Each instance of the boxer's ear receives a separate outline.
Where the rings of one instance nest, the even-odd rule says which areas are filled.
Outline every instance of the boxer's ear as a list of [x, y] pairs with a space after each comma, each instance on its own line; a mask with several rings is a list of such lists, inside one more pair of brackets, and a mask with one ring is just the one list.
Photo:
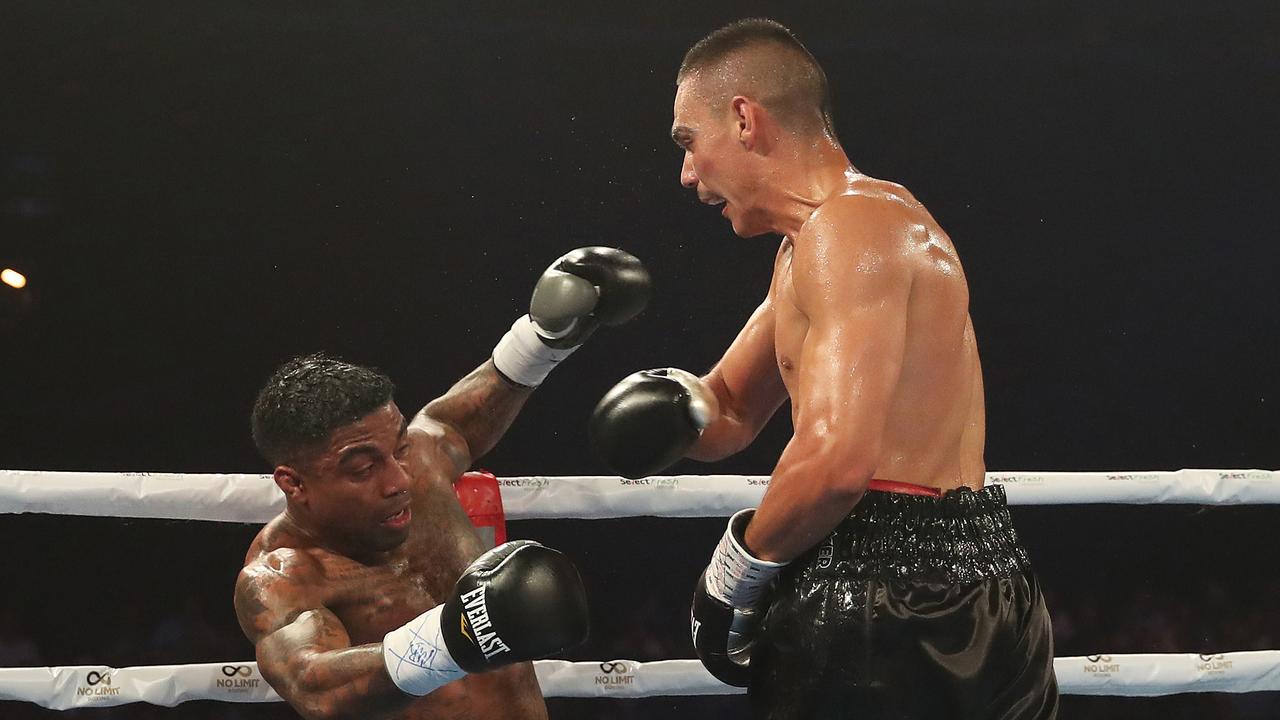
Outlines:
[[278, 465], [273, 472], [273, 479], [289, 501], [305, 505], [307, 501], [306, 486], [302, 476], [295, 468], [287, 465]]
[[735, 96], [731, 102], [731, 109], [736, 125], [737, 139], [746, 151], [750, 152], [763, 149], [761, 142], [766, 139], [765, 130], [765, 112], [762, 106], [748, 98], [741, 96]]

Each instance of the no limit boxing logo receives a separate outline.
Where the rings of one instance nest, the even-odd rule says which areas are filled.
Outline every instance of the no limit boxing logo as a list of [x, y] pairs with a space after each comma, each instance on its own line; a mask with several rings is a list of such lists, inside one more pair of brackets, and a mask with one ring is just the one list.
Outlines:
[[1199, 661], [1195, 666], [1198, 671], [1213, 675], [1216, 674], [1223, 674], [1232, 668], [1233, 661], [1225, 659], [1224, 654], [1198, 654]]
[[86, 675], [84, 684], [77, 687], [76, 691], [77, 697], [84, 697], [93, 700], [98, 700], [120, 696], [122, 688], [113, 685], [110, 668], [99, 671], [89, 671]]
[[246, 665], [223, 665], [220, 669], [222, 677], [215, 678], [215, 687], [232, 692], [246, 692], [259, 689], [262, 679], [254, 677], [254, 667]]
[[1087, 674], [1104, 677], [1108, 677], [1115, 673], [1120, 672], [1121, 667], [1118, 662], [1112, 662], [1111, 656], [1107, 655], [1089, 655], [1085, 658], [1087, 662], [1082, 669]]
[[599, 664], [602, 674], [595, 675], [595, 684], [604, 687], [605, 691], [618, 690], [633, 684], [635, 680], [634, 667], [625, 661], [606, 661]]

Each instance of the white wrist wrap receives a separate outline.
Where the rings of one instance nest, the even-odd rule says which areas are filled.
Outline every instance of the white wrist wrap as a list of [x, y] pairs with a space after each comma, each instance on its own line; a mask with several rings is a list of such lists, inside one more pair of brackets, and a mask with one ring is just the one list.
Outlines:
[[492, 356], [496, 367], [504, 376], [521, 385], [537, 388], [557, 364], [574, 352], [578, 346], [560, 349], [547, 346], [540, 338], [537, 328], [527, 314], [517, 320], [494, 348]]
[[725, 533], [716, 547], [706, 572], [706, 586], [709, 595], [733, 608], [748, 610], [757, 606], [770, 581], [788, 563], [766, 561], [753, 557], [736, 537], [735, 527], [744, 530], [755, 510], [747, 509], [738, 512], [731, 518]]
[[440, 630], [440, 618], [444, 605], [439, 605], [387, 634], [383, 641], [383, 659], [389, 675], [398, 688], [410, 695], [419, 696], [427, 695], [441, 686], [464, 676], [466, 672], [458, 667], [449, 653]]

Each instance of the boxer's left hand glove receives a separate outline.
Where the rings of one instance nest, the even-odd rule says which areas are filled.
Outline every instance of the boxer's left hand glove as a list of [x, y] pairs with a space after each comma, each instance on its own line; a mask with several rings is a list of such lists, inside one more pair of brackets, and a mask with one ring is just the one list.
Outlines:
[[582, 344], [599, 325], [617, 325], [626, 322], [644, 309], [651, 295], [651, 281], [648, 272], [637, 258], [619, 249], [594, 246], [576, 249], [557, 259], [539, 278], [531, 298], [529, 314], [518, 319], [493, 351], [495, 366], [502, 374], [516, 383], [530, 387], [538, 386], [556, 365]]
[[621, 380], [601, 398], [591, 416], [589, 424], [589, 439], [596, 453], [616, 472], [628, 478], [640, 478], [662, 471], [683, 457], [698, 440], [703, 432], [720, 415], [719, 404], [714, 392], [696, 375], [676, 368], [662, 368], [636, 372]]
[[589, 619], [585, 591], [575, 566], [562, 554], [533, 541], [522, 540], [505, 543], [481, 555], [464, 572], [447, 601], [384, 636], [382, 651], [387, 670], [394, 683], [405, 692], [420, 697], [469, 673], [481, 672], [546, 656], [580, 644], [588, 637]]
[[754, 557], [748, 552], [742, 539], [755, 509], [747, 509], [736, 513], [730, 520], [726, 531], [714, 552], [709, 565], [700, 577], [694, 592], [691, 611], [691, 627], [694, 648], [701, 662], [713, 676], [729, 685], [745, 688], [749, 682], [749, 664], [760, 623], [767, 608], [767, 598], [773, 578], [786, 563], [765, 561]]

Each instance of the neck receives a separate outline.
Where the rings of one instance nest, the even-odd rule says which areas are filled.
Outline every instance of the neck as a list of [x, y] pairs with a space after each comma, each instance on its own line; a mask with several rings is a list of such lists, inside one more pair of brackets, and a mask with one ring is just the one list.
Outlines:
[[787, 146], [778, 148], [779, 161], [770, 178], [763, 209], [773, 232], [794, 239], [816, 209], [830, 198], [843, 192], [858, 174], [837, 142], [825, 136], [816, 141], [797, 141]]
[[282, 515], [283, 529], [289, 534], [303, 541], [306, 545], [322, 549], [330, 553], [351, 559], [364, 565], [380, 565], [391, 559], [392, 551], [372, 551], [366, 550], [324, 531], [315, 525], [306, 514], [289, 505]]

